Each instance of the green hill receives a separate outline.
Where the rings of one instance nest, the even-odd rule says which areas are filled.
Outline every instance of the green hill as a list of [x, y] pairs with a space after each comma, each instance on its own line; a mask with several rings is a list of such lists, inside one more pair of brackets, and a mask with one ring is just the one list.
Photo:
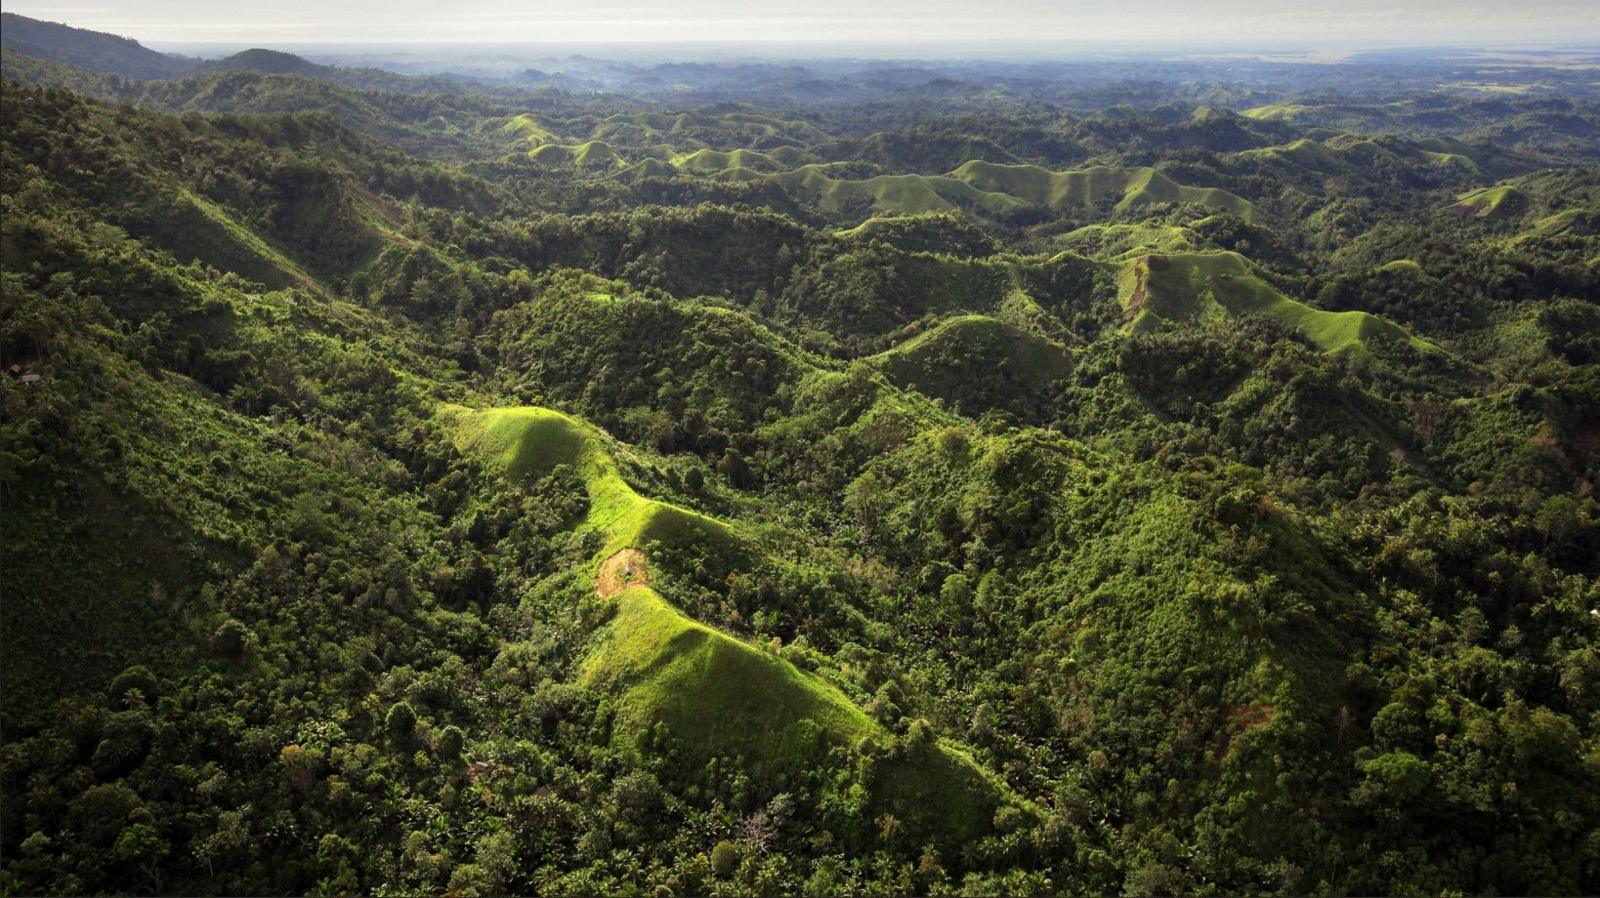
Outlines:
[[533, 143], [538, 144], [548, 143], [556, 141], [556, 135], [530, 113], [523, 113], [512, 118], [499, 127], [500, 133]]
[[1527, 194], [1513, 186], [1503, 185], [1472, 191], [1459, 196], [1456, 203], [1449, 207], [1451, 211], [1464, 217], [1501, 220], [1521, 217], [1531, 208], [1532, 200]]
[[[5, 45], [0, 67], [0, 894], [925, 896], [1600, 894], [1600, 420], [1600, 172], [1582, 54], [1360, 53], [1332, 66], [1257, 57], [962, 60], [539, 58], [535, 71], [496, 51], [458, 79], [328, 67], [262, 50], [175, 80], [132, 80], [29, 57]], [[1226, 110], [1271, 101], [1283, 111], [1252, 119]]]
[[622, 168], [627, 164], [620, 154], [611, 146], [603, 141], [592, 140], [579, 144], [572, 145], [554, 144], [543, 144], [528, 152], [528, 158], [542, 165], [551, 166], [574, 166], [581, 169], [596, 170], [605, 170]]
[[1292, 120], [1302, 115], [1315, 107], [1305, 104], [1279, 103], [1259, 106], [1248, 108], [1241, 111], [1242, 115], [1249, 118], [1267, 121], [1277, 121]]
[[605, 558], [624, 548], [638, 547], [653, 541], [665, 544], [690, 543], [717, 548], [717, 557], [732, 571], [748, 551], [726, 524], [688, 509], [639, 496], [623, 478], [611, 456], [600, 448], [600, 438], [590, 427], [556, 411], [538, 408], [497, 409], [474, 413], [457, 407], [446, 407], [440, 414], [453, 425], [459, 448], [488, 459], [508, 477], [521, 478], [541, 475], [562, 464], [575, 468], [584, 481], [591, 501], [583, 527], [602, 535], [606, 540], [598, 555]]
[[1385, 319], [1360, 311], [1332, 312], [1316, 309], [1285, 295], [1260, 278], [1244, 258], [1236, 253], [1187, 253], [1164, 255], [1146, 255], [1125, 265], [1119, 277], [1119, 295], [1132, 330], [1150, 330], [1165, 322], [1201, 320], [1249, 314], [1265, 316], [1297, 330], [1326, 352], [1365, 353], [1378, 343], [1406, 343], [1421, 350], [1433, 347]]
[[1299, 138], [1287, 144], [1243, 150], [1235, 154], [1236, 158], [1264, 161], [1282, 161], [1312, 171], [1326, 174], [1341, 171], [1346, 167], [1340, 159], [1320, 143], [1306, 138]]
[[1054, 244], [1080, 254], [1102, 258], [1124, 257], [1132, 254], [1190, 252], [1198, 249], [1193, 232], [1187, 227], [1173, 225], [1142, 223], [1089, 224], [1055, 238]]
[[859, 180], [837, 179], [830, 177], [814, 166], [803, 167], [767, 178], [828, 212], [852, 215], [900, 215], [965, 209], [1002, 217], [1024, 210], [1028, 206], [1025, 201], [1001, 193], [979, 190], [959, 178], [918, 175], [881, 175]]
[[775, 770], [798, 770], [826, 744], [851, 745], [863, 738], [883, 738], [882, 730], [832, 686], [768, 652], [729, 637], [684, 616], [651, 588], [639, 587], [615, 595], [617, 614], [582, 668], [581, 681], [587, 686], [612, 690], [619, 694], [621, 723], [631, 735], [647, 733], [656, 722], [665, 722], [675, 736], [709, 754], [742, 754]]
[[973, 415], [989, 408], [1002, 408], [1025, 414], [1041, 405], [1049, 386], [1072, 371], [1072, 359], [1064, 347], [1044, 337], [995, 318], [979, 315], [964, 315], [946, 319], [933, 328], [870, 360], [898, 386], [912, 387], [929, 396], [941, 398]]
[[101, 73], [139, 79], [174, 78], [195, 69], [199, 60], [170, 56], [144, 47], [137, 41], [121, 36], [38, 20], [8, 12], [0, 13], [0, 45], [32, 57]]
[[675, 157], [671, 161], [672, 165], [685, 171], [701, 174], [713, 174], [734, 170], [769, 173], [795, 167], [796, 150], [783, 155], [789, 157], [787, 162], [774, 155], [743, 148], [725, 152], [708, 149], [701, 149]]
[[974, 160], [961, 165], [951, 176], [983, 190], [1008, 194], [1034, 204], [1056, 210], [1074, 209], [1088, 211], [1107, 207], [1120, 211], [1155, 202], [1188, 202], [1238, 214], [1247, 220], [1253, 220], [1259, 215], [1251, 203], [1224, 190], [1183, 186], [1150, 168], [1121, 169], [1099, 166], [1080, 171], [1055, 172], [1029, 165], [1007, 165]]
[[644, 178], [673, 177], [681, 175], [681, 171], [665, 161], [654, 158], [646, 158], [626, 167], [615, 174], [616, 179], [626, 182], [636, 181]]
[[[896, 754], [897, 740], [847, 699], [837, 687], [770, 652], [749, 645], [688, 618], [650, 586], [635, 586], [602, 598], [616, 603], [616, 614], [597, 639], [578, 673], [581, 684], [617, 695], [619, 732], [628, 740], [644, 740], [659, 723], [702, 756], [743, 756], [756, 764], [753, 771], [764, 776], [799, 773], [833, 747], [854, 749], [869, 742], [896, 756], [874, 795], [875, 804], [894, 812], [923, 836], [955, 844], [986, 832], [996, 806], [1015, 800], [953, 745], [913, 746]], [[438, 415], [459, 448], [513, 479], [535, 478], [563, 465], [579, 474], [589, 495], [589, 509], [579, 528], [600, 534], [602, 545], [588, 568], [597, 577], [604, 562], [621, 552], [674, 542], [717, 546], [712, 555], [733, 569], [749, 565], [748, 550], [730, 526], [692, 511], [639, 496], [622, 477], [601, 433], [571, 417], [542, 407], [476, 410], [444, 405]]]

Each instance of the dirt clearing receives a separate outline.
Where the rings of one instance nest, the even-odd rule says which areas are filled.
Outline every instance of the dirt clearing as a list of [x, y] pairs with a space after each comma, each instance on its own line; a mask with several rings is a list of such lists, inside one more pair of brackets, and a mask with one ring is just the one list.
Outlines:
[[631, 548], [620, 551], [608, 558], [600, 565], [596, 578], [596, 594], [601, 597], [609, 597], [628, 589], [648, 585], [646, 559], [644, 553], [638, 549]]

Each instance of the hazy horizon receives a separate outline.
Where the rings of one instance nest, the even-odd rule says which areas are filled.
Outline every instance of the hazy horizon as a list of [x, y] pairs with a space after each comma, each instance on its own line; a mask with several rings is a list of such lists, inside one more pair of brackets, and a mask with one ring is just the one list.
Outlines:
[[679, 46], [723, 50], [743, 46], [778, 55], [842, 48], [888, 55], [945, 55], [986, 50], [1007, 53], [1126, 50], [1272, 51], [1295, 55], [1327, 51], [1462, 46], [1578, 47], [1600, 42], [1600, 5], [1584, 0], [1552, 0], [1514, 5], [1486, 0], [1355, 0], [1309, 3], [1290, 13], [1268, 0], [1218, 0], [1203, 4], [1150, 0], [1109, 10], [1104, 3], [1016, 0], [1004, 9], [975, 12], [972, 6], [945, 0], [819, 0], [797, 10], [756, 6], [734, 0], [662, 3], [646, 7], [612, 2], [576, 9], [555, 3], [513, 4], [503, 0], [461, 0], [446, 11], [425, 0], [280, 1], [268, 7], [221, 9], [201, 0], [15, 0], [0, 5], [7, 12], [131, 37], [153, 47], [174, 50], [255, 46], [414, 46], [492, 48], [595, 46], [626, 48]]

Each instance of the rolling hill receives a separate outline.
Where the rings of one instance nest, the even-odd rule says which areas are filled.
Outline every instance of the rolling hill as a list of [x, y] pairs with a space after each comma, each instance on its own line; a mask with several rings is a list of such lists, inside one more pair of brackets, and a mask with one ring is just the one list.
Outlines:
[[[620, 736], [635, 741], [647, 739], [663, 723], [700, 756], [737, 755], [749, 759], [762, 776], [799, 773], [833, 747], [856, 748], [868, 742], [892, 750], [898, 741], [853, 704], [835, 686], [770, 651], [752, 646], [687, 617], [651, 586], [623, 582], [620, 588], [605, 589], [604, 568], [618, 554], [630, 553], [630, 573], [658, 563], [645, 551], [660, 544], [689, 543], [712, 547], [712, 555], [730, 572], [749, 565], [749, 546], [727, 524], [674, 505], [641, 497], [625, 482], [599, 434], [571, 417], [543, 408], [472, 410], [446, 405], [438, 414], [462, 450], [484, 459], [511, 480], [537, 478], [562, 465], [579, 472], [589, 496], [589, 510], [579, 528], [600, 534], [600, 549], [585, 568], [603, 600], [615, 603], [616, 611], [580, 667], [580, 683], [618, 695]], [[925, 837], [953, 845], [982, 834], [997, 805], [1014, 800], [954, 745], [927, 743], [898, 755], [874, 799]], [[979, 813], [951, 813], [979, 806]]]
[[1360, 355], [1385, 344], [1401, 344], [1432, 352], [1431, 344], [1412, 336], [1396, 324], [1360, 311], [1332, 312], [1316, 309], [1288, 297], [1261, 279], [1242, 256], [1232, 253], [1200, 254], [1190, 253], [1165, 255], [1149, 254], [1127, 263], [1119, 276], [1119, 295], [1132, 330], [1148, 330], [1168, 323], [1244, 315], [1261, 315], [1296, 329], [1324, 351]]
[[200, 61], [161, 54], [142, 46], [138, 41], [116, 35], [77, 28], [6, 12], [0, 14], [0, 45], [26, 55], [96, 72], [135, 79], [153, 79], [174, 78], [195, 70]]
[[982, 190], [1002, 193], [1054, 210], [1074, 209], [1088, 211], [1104, 208], [1121, 211], [1156, 202], [1186, 202], [1235, 213], [1249, 221], [1259, 215], [1251, 203], [1224, 190], [1182, 186], [1150, 168], [1122, 170], [1101, 166], [1081, 171], [1052, 172], [1035, 166], [998, 164], [973, 160], [965, 163], [950, 175]]

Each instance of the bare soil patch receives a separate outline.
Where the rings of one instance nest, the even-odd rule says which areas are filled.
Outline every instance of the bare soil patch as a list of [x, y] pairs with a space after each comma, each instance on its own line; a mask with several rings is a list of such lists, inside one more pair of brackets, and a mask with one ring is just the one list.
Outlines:
[[601, 563], [596, 578], [596, 594], [602, 598], [613, 596], [625, 590], [648, 585], [648, 571], [644, 552], [634, 548], [627, 548], [614, 554]]

